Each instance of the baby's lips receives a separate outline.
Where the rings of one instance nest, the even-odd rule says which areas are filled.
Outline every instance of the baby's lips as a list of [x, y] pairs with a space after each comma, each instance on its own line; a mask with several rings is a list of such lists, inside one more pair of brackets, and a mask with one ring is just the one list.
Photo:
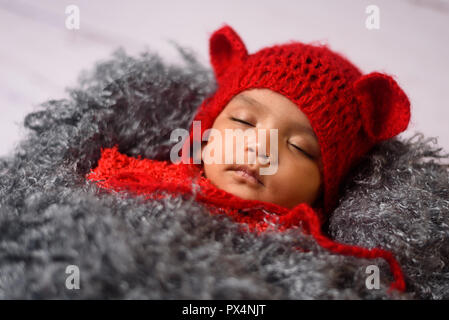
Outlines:
[[229, 169], [227, 170], [231, 170], [236, 171], [241, 170], [252, 176], [256, 179], [263, 185], [264, 185], [264, 181], [260, 174], [259, 173], [259, 167], [251, 168], [248, 166], [244, 164], [241, 164], [237, 165], [231, 165]]

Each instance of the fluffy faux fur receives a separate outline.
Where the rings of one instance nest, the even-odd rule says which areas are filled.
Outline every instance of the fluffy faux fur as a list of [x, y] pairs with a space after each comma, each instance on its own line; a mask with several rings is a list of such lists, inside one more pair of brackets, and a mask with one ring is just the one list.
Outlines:
[[[407, 293], [387, 295], [391, 274], [383, 259], [369, 260], [330, 254], [297, 228], [284, 233], [267, 233], [260, 236], [240, 232], [238, 226], [226, 216], [211, 216], [203, 206], [191, 200], [175, 197], [157, 201], [148, 201], [122, 193], [107, 194], [85, 180], [85, 176], [100, 158], [100, 148], [119, 144], [119, 152], [167, 161], [171, 145], [170, 134], [174, 128], [187, 128], [197, 107], [216, 88], [212, 72], [198, 62], [193, 53], [177, 46], [185, 61], [184, 65], [169, 65], [155, 53], [147, 52], [137, 57], [130, 57], [122, 50], [116, 51], [110, 59], [97, 64], [93, 70], [81, 76], [78, 86], [69, 90], [70, 99], [47, 101], [36, 111], [26, 116], [24, 123], [29, 133], [11, 156], [0, 159], [0, 298], [7, 299], [80, 299], [101, 298], [124, 299], [449, 299], [449, 177], [447, 169], [434, 160], [443, 157], [440, 150], [421, 134], [408, 141], [393, 139], [377, 146], [348, 179], [339, 205], [326, 226], [330, 235], [338, 241], [370, 247], [378, 246], [392, 251], [403, 268], [407, 285]], [[65, 287], [67, 265], [79, 266], [81, 282], [79, 290], [70, 290]], [[366, 267], [373, 264], [380, 267], [380, 289], [366, 289]], [[296, 243], [311, 251], [303, 252], [294, 249]]]

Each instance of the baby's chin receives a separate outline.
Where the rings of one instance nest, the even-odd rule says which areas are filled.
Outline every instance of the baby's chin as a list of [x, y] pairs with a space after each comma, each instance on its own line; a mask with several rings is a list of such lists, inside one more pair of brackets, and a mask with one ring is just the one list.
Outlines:
[[221, 188], [223, 189], [223, 190], [236, 196], [246, 200], [259, 200], [263, 201], [263, 196], [259, 190], [259, 192], [255, 190], [250, 188], [246, 185], [244, 184], [240, 184], [230, 183]]
[[274, 204], [290, 209], [294, 207], [293, 205], [288, 205], [281, 203], [277, 202], [277, 201], [272, 199], [260, 190], [254, 190], [243, 184], [237, 184], [231, 183], [231, 184], [224, 186], [222, 189], [229, 193], [246, 200], [256, 200], [260, 201]]

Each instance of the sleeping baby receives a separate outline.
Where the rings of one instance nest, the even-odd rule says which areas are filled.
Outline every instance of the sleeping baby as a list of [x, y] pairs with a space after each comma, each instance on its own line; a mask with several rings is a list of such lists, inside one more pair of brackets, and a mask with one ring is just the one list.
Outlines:
[[171, 162], [129, 157], [119, 152], [117, 147], [103, 149], [97, 166], [86, 177], [105, 190], [125, 191], [152, 199], [160, 199], [167, 196], [184, 196], [204, 204], [212, 214], [225, 214], [249, 231], [261, 232], [299, 227], [315, 239], [319, 245], [331, 252], [368, 259], [383, 258], [389, 263], [394, 280], [389, 289], [406, 290], [401, 268], [391, 253], [380, 248], [370, 249], [338, 243], [326, 237], [323, 225], [337, 206], [341, 192], [340, 187], [348, 173], [377, 143], [394, 137], [406, 129], [410, 120], [410, 104], [406, 95], [391, 76], [376, 71], [365, 75], [343, 56], [330, 50], [326, 45], [310, 45], [295, 41], [262, 49], [250, 55], [239, 35], [227, 24], [212, 33], [210, 40], [210, 57], [218, 88], [198, 108], [189, 131], [184, 140], [173, 147]]
[[318, 201], [320, 197], [322, 188], [321, 177], [322, 168], [320, 147], [316, 136], [306, 116], [296, 105], [279, 93], [265, 88], [256, 88], [243, 91], [235, 96], [226, 106], [215, 120], [211, 129], [206, 134], [206, 142], [202, 142], [200, 158], [204, 171], [204, 175], [217, 187], [245, 199], [254, 199], [274, 203], [291, 209], [299, 203], [306, 203], [312, 206], [319, 206]]

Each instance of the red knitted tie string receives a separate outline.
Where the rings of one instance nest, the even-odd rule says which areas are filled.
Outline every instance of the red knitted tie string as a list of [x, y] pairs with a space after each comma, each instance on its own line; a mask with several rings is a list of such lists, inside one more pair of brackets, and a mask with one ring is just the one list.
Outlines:
[[[301, 209], [296, 212], [292, 211], [289, 216], [296, 216], [296, 220], [302, 220], [304, 223], [303, 227], [305, 232], [311, 234], [320, 246], [334, 253], [363, 258], [371, 259], [382, 258], [386, 260], [389, 264], [391, 273], [393, 274], [394, 280], [391, 284], [388, 293], [395, 289], [404, 293], [406, 286], [403, 273], [399, 264], [392, 254], [391, 252], [382, 249], [376, 248], [369, 249], [353, 245], [349, 245], [338, 243], [324, 236], [321, 232], [319, 220], [315, 212], [311, 209]], [[290, 219], [289, 224], [294, 223]]]

